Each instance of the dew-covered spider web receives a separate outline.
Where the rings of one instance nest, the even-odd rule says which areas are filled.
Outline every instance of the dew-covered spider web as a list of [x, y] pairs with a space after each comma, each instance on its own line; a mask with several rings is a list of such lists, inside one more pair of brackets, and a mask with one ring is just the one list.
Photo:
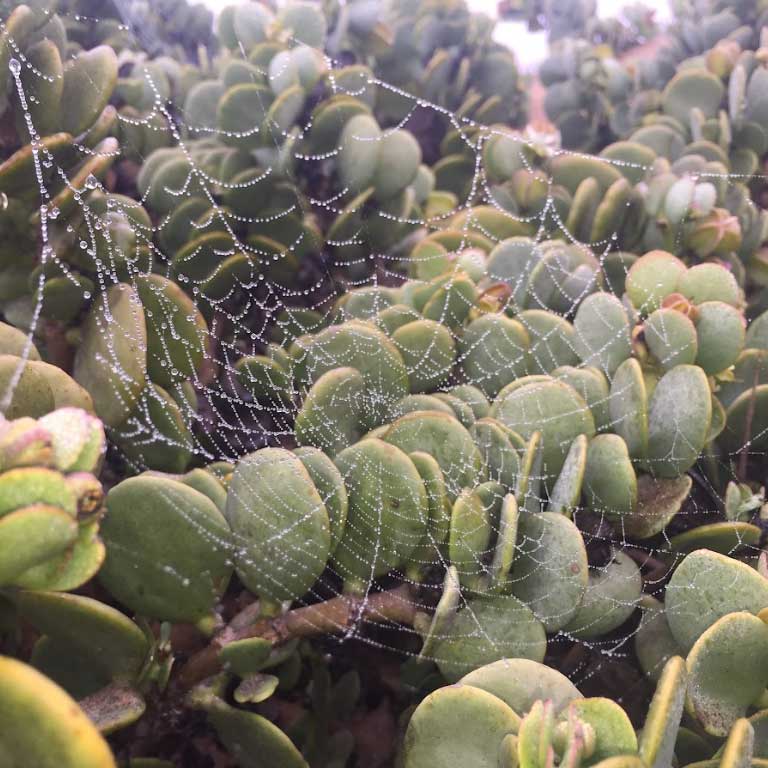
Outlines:
[[[618, 698], [643, 681], [621, 665], [636, 658], [635, 638], [655, 615], [673, 567], [690, 547], [718, 546], [756, 566], [762, 538], [760, 490], [728, 484], [764, 479], [767, 420], [747, 394], [767, 381], [756, 362], [702, 373], [723, 403], [699, 412], [688, 383], [659, 392], [673, 361], [694, 367], [699, 359], [684, 335], [698, 303], [674, 290], [671, 307], [687, 319], [682, 332], [661, 312], [649, 338], [648, 312], [625, 297], [625, 281], [636, 256], [658, 247], [685, 257], [688, 264], [716, 263], [743, 284], [735, 255], [689, 259], [696, 222], [709, 215], [723, 233], [757, 174], [721, 173], [710, 164], [634, 160], [618, 153], [597, 157], [561, 149], [554, 134], [484, 123], [378, 78], [372, 71], [291, 36], [265, 64], [243, 47], [199, 61], [196, 84], [180, 86], [188, 74], [180, 63], [122, 50], [112, 119], [63, 148], [50, 138], [44, 100], [59, 88], [37, 58], [20, 49], [4, 23], [15, 128], [30, 152], [2, 199], [7, 221], [29, 211], [29, 231], [6, 228], [29, 253], [4, 273], [3, 319], [28, 335], [2, 399], [10, 407], [35, 347], [88, 388], [109, 428], [107, 483], [145, 470], [175, 474], [271, 448], [319, 447], [335, 460], [351, 503], [343, 532], [326, 521], [335, 550], [318, 569], [317, 546], [306, 525], [321, 501], [327, 517], [338, 502], [338, 487], [316, 483], [316, 496], [286, 484], [279, 468], [229, 486], [255, 516], [247, 532], [233, 531], [232, 562], [254, 582], [279, 592], [317, 570], [309, 588], [284, 600], [293, 607], [324, 602], [351, 588], [364, 599], [331, 642], [357, 641], [450, 667], [463, 648], [476, 646], [481, 660], [514, 655], [545, 658], [583, 687], [623, 672]], [[643, 240], [655, 175], [674, 173], [686, 202], [674, 230]], [[404, 585], [402, 620], [383, 625], [365, 609], [372, 595]], [[657, 407], [657, 453], [638, 459], [629, 441]], [[611, 438], [584, 479], [582, 436], [620, 436], [630, 451], [617, 451]], [[730, 528], [696, 544], [696, 529], [727, 522]], [[397, 456], [363, 449], [370, 438], [398, 448]], [[737, 400], [744, 405], [721, 434], [716, 426]], [[631, 357], [642, 374], [618, 376], [619, 364]], [[453, 621], [429, 621], [440, 603], [439, 615], [460, 609]], [[563, 530], [541, 514], [565, 516], [571, 527]], [[167, 569], [135, 552], [140, 568]], [[247, 88], [243, 100], [226, 99], [231, 88]], [[443, 525], [428, 524], [424, 514], [444, 516]], [[591, 174], [595, 193], [580, 185]], [[659, 525], [656, 512], [674, 508]], [[743, 314], [743, 292], [732, 306]]]

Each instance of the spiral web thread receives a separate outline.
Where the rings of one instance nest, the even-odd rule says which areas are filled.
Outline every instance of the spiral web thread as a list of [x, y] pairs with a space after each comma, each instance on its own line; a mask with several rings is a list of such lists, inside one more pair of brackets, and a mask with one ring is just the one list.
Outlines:
[[[257, 402], [236, 383], [235, 362], [243, 355], [262, 353], [269, 339], [269, 331], [280, 311], [287, 306], [313, 308], [329, 318], [333, 301], [346, 289], [369, 285], [397, 286], [403, 281], [409, 243], [388, 253], [370, 253], [363, 259], [376, 265], [372, 278], [345, 279], [337, 267], [350, 268], [350, 263], [337, 264], [329, 248], [315, 263], [314, 273], [296, 288], [286, 287], [254, 269], [252, 280], [240, 282], [236, 295], [213, 301], [216, 311], [206, 341], [206, 365], [220, 374], [212, 380], [197, 376], [193, 379], [200, 412], [194, 415], [194, 458], [199, 465], [221, 459], [231, 460], [264, 446], [293, 447], [292, 421], [300, 398], [291, 404]], [[135, 122], [155, 129], [168, 131], [187, 157], [190, 172], [184, 184], [172, 192], [182, 203], [193, 184], [207, 199], [232, 239], [231, 253], [252, 253], [255, 262], [266, 255], [239, 239], [218, 201], [213, 187], [227, 188], [227, 184], [211, 177], [195, 163], [188, 146], [190, 129], [201, 135], [220, 133], [215, 126], [188, 125], [180, 105], [165, 104], [148, 71], [144, 75], [155, 94], [154, 109]], [[50, 207], [51, 196], [40, 171], [56, 161], [39, 140], [29, 110], [20, 72], [31, 67], [36, 77], [47, 77], [27, 63], [11, 38], [10, 45], [15, 51], [10, 67], [14, 82], [11, 96], [21, 103], [32, 144], [40, 201], [39, 239], [42, 265], [53, 261], [74, 282], [72, 272], [51, 243], [50, 228], [66, 226], [63, 214]], [[666, 532], [651, 546], [625, 542], [619, 526], [609, 525], [601, 518], [583, 533], [593, 572], [606, 571], [611, 559], [598, 551], [625, 545], [643, 571], [645, 593], [653, 593], [666, 576], [665, 557], [672, 554]], [[630, 618], [619, 630], [591, 640], [577, 639], [563, 629], [548, 637], [550, 653], [573, 644], [588, 651], [593, 664], [575, 663], [569, 671], [578, 686], [600, 670], [603, 663], [633, 655], [632, 640], [639, 622]], [[493, 205], [507, 217], [521, 219], [498, 205], [484, 170], [482, 144], [501, 129], [485, 127], [476, 146], [464, 136], [476, 159], [470, 194], [456, 209], [430, 220], [410, 221], [426, 232], [437, 230], [456, 214], [477, 204]], [[411, 110], [401, 124], [385, 127], [384, 133], [405, 126], [419, 111], [438, 112], [455, 130], [475, 129], [475, 122], [374, 78], [366, 85], [389, 90], [412, 102]], [[694, 489], [680, 515], [711, 518], [723, 501], [704, 473], [693, 468]], [[353, 639], [386, 648], [392, 647], [392, 635], [374, 631], [361, 608], [356, 622], [337, 637], [342, 642]], [[340, 213], [355, 195], [344, 190], [308, 198], [312, 210], [323, 222]], [[103, 187], [94, 177], [75, 198], [92, 236], [79, 247], [96, 251], [96, 232], [105, 230], [99, 216], [88, 208], [87, 191]], [[554, 221], [572, 244], [580, 244], [560, 219], [553, 198], [549, 195], [542, 211], [526, 220], [537, 223], [536, 241], [546, 239], [547, 220]], [[341, 594], [341, 581], [330, 565], [302, 601], [311, 603]], [[439, 598], [445, 558], [435, 546], [438, 575], [420, 585], [424, 602], [417, 607], [429, 613]], [[149, 230], [136, 227], [137, 241], [149, 247], [161, 275], [171, 270], [154, 237], [164, 227], [162, 218]], [[266, 578], [280, 581], [280, 574], [303, 568], [303, 547], [288, 561], [262, 563]], [[459, 604], [475, 619], [471, 635], [495, 643], [463, 595]], [[601, 264], [616, 246], [616, 235], [589, 245]], [[259, 493], [273, 505], [292, 505], [283, 488], [262, 488]], [[35, 333], [41, 328], [40, 299], [30, 313], [29, 343], [22, 358], [28, 357]], [[410, 579], [404, 572], [395, 571], [382, 580], [370, 580], [366, 592]], [[97, 289], [101, 291], [117, 281], [111, 264], [100, 264]], [[321, 157], [300, 156], [302, 167], [326, 168], [339, 149]], [[169, 570], [166, 564], [147, 561], [137, 550], [134, 555], [141, 568]], [[10, 402], [23, 370], [22, 364], [3, 396], [5, 406]], [[380, 518], [370, 525], [376, 531], [375, 554], [388, 531], [381, 529]], [[222, 320], [231, 324], [236, 336], [231, 340], [218, 336]], [[537, 541], [518, 541], [518, 547], [535, 558]], [[509, 131], [516, 140], [539, 151], [527, 135]], [[542, 548], [538, 568], [548, 570], [551, 554]], [[725, 456], [718, 462], [728, 478], [735, 475]], [[477, 565], [486, 572], [493, 552], [488, 551]], [[277, 541], [288, 532], [274, 529], [264, 533]], [[75, 191], [62, 168], [57, 169], [58, 178]], [[398, 649], [418, 648], [418, 643], [397, 641]], [[414, 628], [403, 626], [396, 631], [416, 637]], [[285, 136], [272, 135], [275, 148], [280, 149]], [[538, 342], [543, 351], [549, 349], [546, 335]], [[94, 152], [86, 147], [78, 146], [83, 158]], [[755, 560], [760, 551], [752, 547], [746, 554]], [[133, 119], [117, 113], [119, 122], [132, 123]], [[41, 271], [38, 286], [41, 294], [46, 279]], [[324, 54], [329, 71], [337, 64]], [[194, 298], [196, 286], [182, 285]], [[133, 267], [132, 280], [145, 274]], [[548, 498], [537, 499], [546, 510]], [[169, 440], [158, 432], [152, 439]], [[566, 152], [548, 147], [553, 155]], [[550, 417], [541, 413], [542, 425]], [[247, 223], [259, 224], [258, 216]], [[375, 503], [369, 512], [376, 517]], [[300, 178], [290, 178], [299, 187]]]

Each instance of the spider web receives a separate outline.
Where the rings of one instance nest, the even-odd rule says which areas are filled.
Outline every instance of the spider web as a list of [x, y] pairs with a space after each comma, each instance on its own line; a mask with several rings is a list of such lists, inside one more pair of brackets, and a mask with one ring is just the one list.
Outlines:
[[[415, 245], [459, 219], [462, 239], [452, 256], [470, 259], [480, 234], [496, 245], [503, 238], [485, 227], [475, 214], [479, 205], [488, 206], [507, 223], [532, 225], [531, 237], [540, 244], [554, 235], [593, 256], [603, 271], [619, 248], [617, 231], [586, 244], [567, 228], [544, 161], [557, 157], [590, 157], [560, 149], [548, 136], [478, 123], [370, 75], [363, 79], [359, 93], [344, 89], [333, 75], [343, 64], [318, 50], [327, 70], [330, 93], [356, 95], [373, 90], [406, 105], [399, 120], [386, 122], [375, 142], [419, 124], [442, 125], [472, 166], [467, 194], [428, 216], [415, 205], [403, 214], [355, 201], [358, 191], [330, 182], [343, 145], [319, 154], [308, 153], [301, 139], [312, 135], [312, 109], [302, 109], [298, 124], [286, 133], [273, 126], [258, 157], [259, 175], [239, 182], [218, 178], [200, 164], [200, 142], [225, 143], [266, 132], [259, 121], [238, 134], [198, 122], [160, 88], [150, 67], [135, 66], [151, 96], [152, 106], [142, 115], [117, 114], [119, 141], [111, 180], [91, 176], [78, 188], [43, 143], [32, 118], [22, 74], [43, 78], [10, 39], [11, 98], [19, 101], [30, 134], [38, 189], [38, 244], [41, 266], [55, 265], [60, 273], [77, 284], [65, 247], [72, 238], [91, 258], [105, 251], [99, 240], [114, 215], [131, 228], [136, 250], [150, 257], [124, 259], [117, 243], [107, 243], [108, 259], [95, 260], [94, 291], [82, 294], [88, 302], [118, 281], [136, 287], [151, 273], [175, 279], [205, 314], [204, 359], [190, 378], [197, 403], [183, 408], [188, 427], [181, 440], [154, 427], [158, 412], [168, 411], [167, 402], [151, 392], [113, 436], [109, 463], [117, 472], [157, 469], [141, 460], [141, 448], [152, 443], [167, 451], [189, 451], [188, 468], [216, 461], [232, 461], [266, 446], [295, 448], [294, 420], [308, 392], [298, 385], [287, 399], [275, 383], [273, 396], [255, 397], [243, 387], [236, 363], [245, 356], [269, 354], [270, 346], [354, 317], [336, 302], [351, 289], [378, 288], [360, 321], [389, 306], [386, 289], [425, 281], [409, 275]], [[629, 540], [609, 514], [580, 507], [572, 515], [584, 538], [592, 576], [619, 580], [642, 579], [645, 595], [661, 594], [676, 554], [670, 536], [709, 521], [722, 520], [726, 481], [737, 478], [735, 460], [748, 445], [731, 455], [710, 456], [690, 470], [694, 487], [672, 525], [648, 541]], [[201, 279], [175, 275], [164, 239], [172, 214], [194, 196], [210, 208], [204, 219], [193, 222], [190, 231], [216, 229], [228, 242], [215, 251], [219, 261], [245, 253], [250, 267], [221, 297], [201, 296]], [[154, 212], [150, 227], [135, 224], [130, 204], [120, 197], [103, 213], [91, 204], [94, 197], [117, 185], [132, 160], [147, 160], [130, 142], [133, 128], [153, 130], [187, 162], [187, 173], [161, 192], [170, 200], [165, 213]], [[641, 622], [636, 600], [628, 604], [616, 597], [616, 608], [628, 618], [602, 636], [586, 638], [588, 626], [575, 634], [563, 627], [547, 635], [547, 659], [586, 688], [618, 660], [633, 659], [632, 641]], [[414, 570], [397, 566], [377, 575], [377, 559], [387, 540], [407, 535], [382, 525], [381, 498], [370, 503], [369, 518], [357, 534], [370, 537], [371, 576], [363, 586], [364, 596], [404, 583], [412, 584], [418, 611], [431, 614], [442, 593], [448, 559], [434, 538], [420, 548], [427, 555], [417, 582]], [[505, 205], [503, 193], [487, 174], [485, 146], [500, 137], [517, 144], [522, 168], [535, 172], [548, 186], [543, 206], [531, 214], [514, 213]], [[486, 626], [488, 613], [478, 612], [477, 594], [489, 596], [495, 543], [502, 525], [492, 518], [490, 542], [466, 567], [472, 586], [458, 597], [468, 641], [480, 638], [494, 648], [501, 638]], [[417, 657], [420, 646], [415, 629], [402, 625], [383, 630], [361, 611], [354, 622], [336, 637], [339, 642], [359, 641]], [[281, 253], [255, 246], [241, 233], [273, 230], [298, 211], [324, 234], [324, 245], [308, 245], [309, 229], [303, 228]], [[43, 334], [42, 297], [48, 278], [41, 269], [34, 301], [7, 304], [4, 319], [29, 333], [23, 361]], [[575, 287], [557, 270], [548, 276], [565, 307], [551, 309], [546, 296], [530, 295], [528, 307], [547, 307], [570, 322], [582, 301], [595, 290], [594, 276]], [[276, 210], [234, 213], [221, 201], [231, 189], [260, 195], [260, 186], [276, 177], [285, 181]], [[342, 594], [343, 576], [331, 562], [307, 594], [297, 595], [294, 604], [310, 604]], [[308, 544], [282, 553], [283, 562], [246, 562], [279, 585], [281, 575], [304, 569]], [[546, 573], [562, 566], [537, 539], [521, 533], [516, 549], [527, 554], [533, 572]], [[538, 360], [560, 359], [563, 337], [553, 327], [536, 338]], [[529, 512], [548, 509], [553, 477], [533, 475], [540, 490], [523, 500]], [[72, 189], [76, 205], [68, 214], [53, 208], [53, 184], [45, 182], [53, 165], [56, 183]], [[334, 241], [332, 224], [351, 207], [361, 210], [352, 232]], [[332, 360], [340, 368], [371, 353], [366, 335], [361, 333], [359, 347]], [[464, 334], [443, 309], [438, 320], [458, 348]], [[515, 305], [519, 284], [501, 290], [500, 310], [510, 306], [518, 318], [523, 308]], [[279, 487], [255, 489], [276, 507], [292, 504]], [[492, 611], [514, 610], [518, 599], [493, 593]], [[379, 464], [372, 482], [384, 488], [398, 476]], [[427, 391], [446, 391], [463, 382], [455, 371]], [[519, 358], [505, 360], [509, 369], [524, 369], [531, 350], [521, 350]], [[2, 400], [9, 404], [23, 371], [22, 361]], [[755, 561], [760, 549], [747, 545], [738, 549], [743, 560]], [[482, 278], [479, 287], [493, 297], [497, 282]], [[166, 564], [148, 561], [135, 554], [146, 569], [168, 569]], [[438, 642], [427, 654], [427, 661], [441, 661]], [[91, 148], [76, 146], [83, 159], [100, 155]], [[289, 532], [271, 529], [265, 535], [278, 542]], [[248, 540], [234, 546], [247, 561]], [[137, 201], [150, 208], [151, 187]], [[557, 415], [537, 414], [542, 428]], [[617, 553], [624, 553], [625, 568], [614, 568]], [[385, 249], [371, 249], [370, 241], [389, 241]], [[730, 186], [743, 181], [737, 174], [724, 177]], [[608, 406], [608, 396], [591, 404], [592, 409]], [[302, 191], [286, 203], [284, 189]], [[630, 163], [641, 176], [652, 167]], [[601, 159], [602, 163], [621, 168], [626, 162]], [[707, 173], [696, 176], [698, 181], [723, 177]], [[387, 423], [383, 416], [371, 428]]]

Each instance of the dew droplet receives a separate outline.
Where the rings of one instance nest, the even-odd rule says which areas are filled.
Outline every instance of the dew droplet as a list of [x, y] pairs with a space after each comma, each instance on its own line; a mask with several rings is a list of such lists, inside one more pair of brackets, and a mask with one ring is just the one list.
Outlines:
[[11, 58], [8, 63], [8, 67], [14, 76], [16, 76], [20, 73], [21, 69], [21, 63], [15, 58]]
[[97, 178], [96, 178], [94, 174], [89, 174], [85, 181], [85, 187], [89, 189], [94, 189], [99, 186], [99, 182]]
[[9, 200], [5, 192], [0, 192], [0, 210], [6, 210], [9, 205]]

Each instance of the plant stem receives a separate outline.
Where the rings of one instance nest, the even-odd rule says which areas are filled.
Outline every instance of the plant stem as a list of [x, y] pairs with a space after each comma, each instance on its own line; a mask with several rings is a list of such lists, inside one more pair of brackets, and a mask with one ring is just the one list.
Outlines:
[[222, 630], [207, 647], [192, 657], [181, 669], [177, 683], [185, 691], [202, 680], [216, 673], [220, 668], [219, 651], [229, 643], [250, 638], [260, 637], [268, 640], [274, 645], [280, 645], [294, 638], [337, 634], [351, 629], [359, 622], [391, 622], [411, 626], [419, 608], [408, 585], [404, 584], [394, 589], [362, 596], [345, 594], [317, 604], [291, 610], [276, 617], [260, 618], [249, 624], [236, 629], [232, 626], [236, 620]]

